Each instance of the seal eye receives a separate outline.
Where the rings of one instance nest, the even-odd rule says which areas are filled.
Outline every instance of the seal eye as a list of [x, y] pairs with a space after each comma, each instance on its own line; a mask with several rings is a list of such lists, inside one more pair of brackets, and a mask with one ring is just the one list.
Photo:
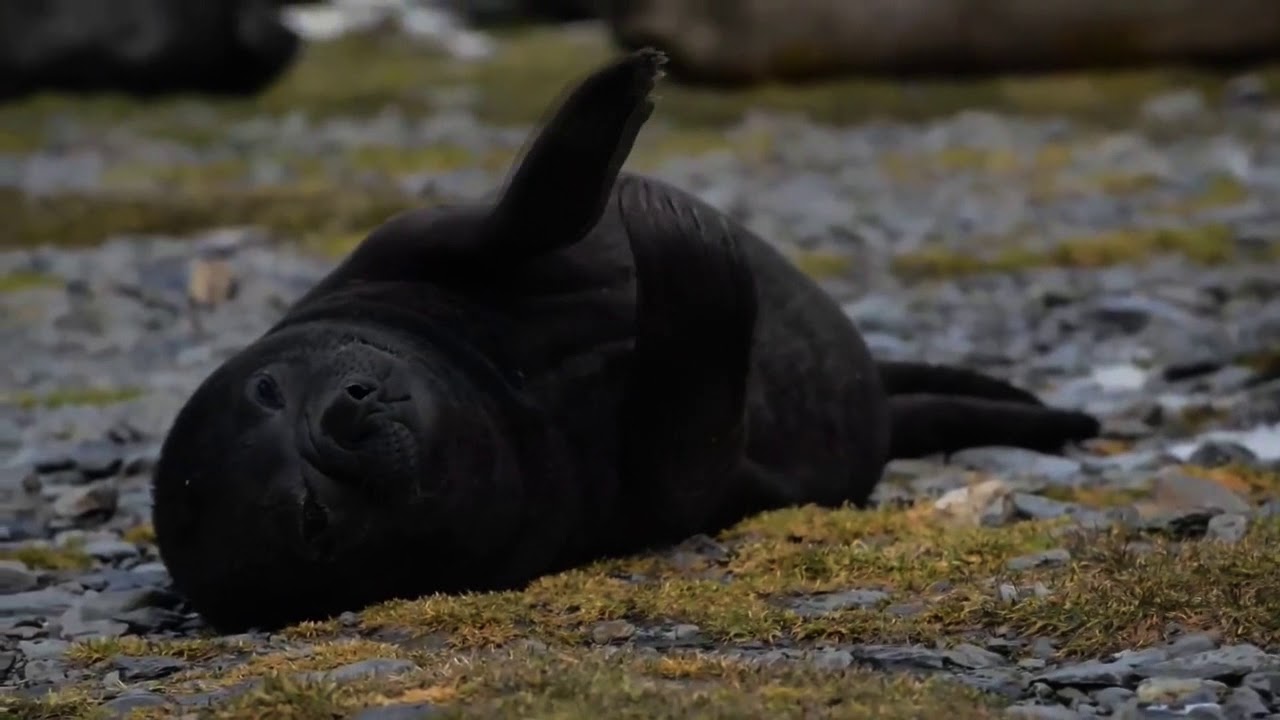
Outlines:
[[254, 385], [254, 396], [256, 401], [261, 405], [269, 409], [278, 410], [284, 407], [284, 401], [277, 384], [270, 376], [259, 376]]

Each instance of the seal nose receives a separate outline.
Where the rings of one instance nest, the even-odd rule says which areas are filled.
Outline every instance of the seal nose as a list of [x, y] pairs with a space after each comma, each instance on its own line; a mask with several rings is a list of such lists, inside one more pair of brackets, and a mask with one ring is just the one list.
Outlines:
[[360, 431], [364, 422], [379, 404], [377, 394], [379, 387], [373, 380], [362, 379], [346, 379], [338, 391], [334, 393], [321, 415], [320, 424], [322, 432], [340, 443], [355, 439]]

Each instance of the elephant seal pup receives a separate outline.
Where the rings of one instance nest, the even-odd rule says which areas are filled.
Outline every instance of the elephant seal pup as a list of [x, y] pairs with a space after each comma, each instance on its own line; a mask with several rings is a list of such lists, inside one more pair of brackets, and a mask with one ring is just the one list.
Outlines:
[[961, 369], [872, 361], [858, 332], [830, 298], [761, 239], [686, 192], [620, 170], [653, 106], [649, 97], [665, 58], [647, 48], [625, 56], [589, 74], [562, 99], [498, 193], [480, 202], [406, 212], [381, 225], [264, 334], [208, 376], [179, 412], [163, 443], [153, 480], [153, 519], [160, 553], [177, 588], [212, 626], [226, 632], [318, 619], [390, 598], [519, 587], [536, 577], [607, 555], [633, 552], [720, 529], [760, 510], [798, 503], [865, 503], [890, 456], [926, 454], [986, 443], [1051, 448], [1098, 432], [1093, 417], [1044, 407], [1017, 387]]

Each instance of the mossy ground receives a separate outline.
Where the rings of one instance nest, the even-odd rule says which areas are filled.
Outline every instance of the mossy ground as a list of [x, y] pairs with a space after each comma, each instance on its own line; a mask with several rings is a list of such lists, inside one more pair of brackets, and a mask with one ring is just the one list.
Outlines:
[[[1271, 589], [1280, 569], [1280, 519], [1257, 521], [1240, 543], [1182, 542], [1129, 530], [1082, 531], [1055, 521], [1022, 522], [998, 528], [945, 524], [924, 504], [908, 508], [871, 510], [795, 508], [752, 517], [715, 538], [724, 552], [704, 553], [695, 542], [666, 552], [609, 561], [543, 578], [523, 591], [395, 601], [368, 608], [352, 622], [309, 622], [286, 628], [265, 647], [216, 636], [179, 640], [117, 639], [76, 644], [69, 655], [72, 663], [106, 671], [113, 656], [184, 657], [192, 666], [154, 685], [158, 693], [200, 693], [264, 678], [266, 683], [222, 709], [225, 717], [333, 717], [358, 706], [426, 700], [474, 717], [730, 717], [765, 713], [772, 717], [920, 717], [945, 709], [957, 718], [995, 717], [994, 700], [939, 680], [823, 670], [794, 661], [762, 665], [723, 652], [752, 644], [807, 648], [846, 643], [914, 643], [941, 647], [992, 636], [1051, 639], [1061, 659], [1091, 658], [1166, 641], [1170, 626], [1218, 633], [1224, 641], [1280, 647], [1280, 600]], [[419, 671], [336, 686], [299, 676], [373, 658], [414, 660]], [[799, 596], [852, 589], [885, 591], [890, 597], [875, 607], [844, 609], [817, 616], [797, 613], [788, 602]], [[1184, 469], [1256, 498], [1275, 497], [1280, 477], [1234, 467]], [[676, 624], [695, 624], [708, 645], [700, 650], [645, 651], [638, 635]], [[88, 717], [90, 704], [73, 687], [37, 706], [45, 717]], [[1069, 551], [1068, 563], [1014, 571], [1008, 561], [1055, 547]], [[1094, 506], [1130, 503], [1142, 496], [1084, 490], [1062, 497]], [[605, 638], [593, 631], [607, 621], [625, 621], [638, 630]], [[1019, 600], [1008, 599], [1008, 585], [1018, 590]]]
[[[0, 152], [21, 152], [47, 144], [51, 115], [67, 115], [90, 137], [135, 136], [172, 139], [195, 148], [226, 147], [228, 128], [246, 118], [297, 116], [314, 123], [337, 117], [368, 117], [392, 110], [412, 118], [460, 102], [488, 124], [527, 126], [542, 118], [554, 99], [589, 68], [615, 52], [600, 33], [571, 33], [539, 29], [504, 32], [494, 58], [474, 63], [451, 60], [431, 48], [393, 36], [374, 34], [312, 45], [278, 83], [258, 98], [239, 100], [176, 98], [145, 102], [115, 95], [86, 98], [43, 96], [0, 107]], [[0, 190], [0, 214], [8, 219], [0, 246], [93, 244], [115, 234], [185, 234], [217, 225], [256, 224], [329, 255], [341, 254], [390, 214], [434, 199], [409, 197], [391, 182], [367, 182], [367, 172], [386, 180], [399, 174], [478, 168], [500, 171], [518, 148], [479, 151], [445, 144], [417, 148], [357, 146], [324, 153], [255, 147], [252, 153], [218, 152], [203, 161], [167, 165], [130, 161], [110, 163], [104, 171], [102, 192], [32, 197], [11, 189]], [[768, 153], [778, 137], [724, 132], [751, 110], [801, 113], [821, 123], [846, 124], [882, 119], [920, 120], [974, 108], [1026, 114], [1063, 114], [1097, 124], [1132, 118], [1135, 107], [1154, 92], [1196, 86], [1215, 96], [1222, 88], [1221, 76], [1172, 68], [1121, 72], [943, 81], [853, 78], [798, 85], [770, 85], [731, 91], [663, 84], [660, 115], [644, 134], [630, 164], [636, 169], [649, 169], [666, 158], [729, 149], [742, 158]], [[1125, 235], [1064, 242], [1062, 251], [1027, 253], [1013, 251], [990, 258], [938, 251], [903, 258], [898, 267], [906, 274], [938, 274], [1093, 261], [1119, 262], [1167, 249], [1217, 257], [1226, 252], [1217, 237], [1152, 239], [1145, 230], [1119, 231]], [[982, 171], [1008, 175], [1027, 161], [1009, 152], [954, 147], [930, 159], [888, 156], [883, 163], [887, 178], [905, 182], [923, 172]], [[1088, 191], [1137, 192], [1154, 182], [1140, 175], [1091, 178]], [[248, 182], [254, 164], [265, 156], [280, 168], [281, 181], [263, 186]], [[1072, 149], [1050, 146], [1032, 160], [1043, 171], [1065, 164]], [[1280, 88], [1280, 68], [1261, 68], [1263, 82]], [[841, 274], [833, 263], [815, 259], [819, 274]], [[1042, 192], [1067, 192], [1039, 179]], [[1114, 245], [1120, 249], [1100, 254], [1091, 248]]]
[[85, 387], [83, 388], [70, 388], [42, 394], [22, 392], [11, 395], [0, 395], [0, 404], [12, 404], [27, 410], [36, 408], [53, 409], [68, 406], [91, 406], [95, 407], [127, 402], [140, 396], [143, 390], [125, 387], [120, 388]]
[[29, 544], [13, 549], [0, 549], [0, 560], [16, 560], [24, 563], [33, 570], [85, 570], [92, 566], [93, 562], [92, 558], [82, 551], [82, 543], [70, 542], [63, 546]]

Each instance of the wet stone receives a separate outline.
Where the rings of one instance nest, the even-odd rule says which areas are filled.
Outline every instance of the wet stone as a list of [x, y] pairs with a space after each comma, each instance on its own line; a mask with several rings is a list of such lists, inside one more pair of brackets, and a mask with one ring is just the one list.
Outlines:
[[417, 703], [397, 704], [366, 708], [352, 715], [352, 720], [426, 720], [443, 714], [439, 707], [429, 703]]
[[950, 649], [942, 651], [942, 655], [953, 664], [960, 667], [971, 669], [981, 669], [1008, 665], [1008, 661], [1004, 656], [969, 643], [962, 643]]
[[1140, 682], [1136, 689], [1136, 696], [1139, 702], [1170, 705], [1175, 704], [1192, 704], [1210, 702], [1216, 703], [1226, 694], [1227, 686], [1219, 682], [1194, 678], [1150, 677]]
[[1136, 693], [1129, 689], [1121, 687], [1107, 687], [1092, 692], [1091, 694], [1096, 703], [1103, 708], [1113, 710], [1117, 709], [1127, 704], [1136, 697]]
[[858, 663], [869, 665], [877, 669], [890, 671], [909, 670], [941, 670], [946, 668], [948, 660], [942, 652], [916, 646], [866, 645], [856, 645], [846, 648]]
[[1006, 476], [1030, 477], [1048, 482], [1053, 485], [1070, 486], [1075, 484], [1083, 469], [1081, 462], [1073, 459], [1038, 453], [1020, 448], [986, 447], [966, 449], [955, 453], [949, 458], [952, 464], [983, 472]]
[[158, 694], [144, 690], [132, 690], [103, 703], [102, 708], [113, 718], [127, 718], [135, 710], [149, 708], [163, 707], [170, 704], [168, 699]]
[[102, 480], [84, 486], [69, 488], [59, 495], [51, 507], [57, 516], [69, 519], [77, 519], [87, 516], [111, 516], [116, 512], [119, 495], [118, 488], [112, 480]]
[[1021, 571], [1040, 568], [1060, 566], [1069, 562], [1071, 557], [1070, 552], [1064, 549], [1058, 548], [1010, 559], [1005, 566], [1012, 571]]
[[811, 662], [818, 667], [825, 670], [840, 670], [850, 667], [854, 661], [853, 655], [847, 651], [837, 650], [822, 651], [815, 652], [811, 658]]
[[418, 666], [411, 661], [387, 658], [376, 658], [349, 664], [330, 671], [306, 674], [309, 679], [328, 681], [340, 684], [378, 677], [388, 677], [406, 674], [418, 670]]
[[70, 643], [61, 640], [49, 639], [23, 641], [18, 643], [18, 648], [28, 660], [58, 659], [64, 656], [66, 652], [70, 647]]
[[1145, 677], [1160, 677], [1213, 679], [1239, 678], [1248, 674], [1261, 671], [1280, 670], [1280, 656], [1271, 655], [1252, 645], [1239, 644], [1174, 658], [1140, 668], [1140, 674]]
[[117, 656], [111, 660], [112, 667], [119, 672], [120, 680], [127, 682], [157, 679], [171, 675], [186, 668], [188, 663], [178, 658], [159, 656], [133, 657], [126, 656]]
[[805, 617], [815, 617], [846, 609], [865, 609], [874, 608], [889, 599], [889, 594], [881, 591], [871, 590], [851, 590], [790, 599], [787, 603], [795, 613]]
[[1077, 514], [1082, 507], [1078, 504], [1056, 500], [1029, 493], [1014, 493], [1013, 498], [1013, 505], [1018, 517], [1036, 520], [1044, 520], [1053, 519], [1064, 516]]
[[1222, 707], [1229, 718], [1264, 718], [1271, 714], [1267, 704], [1256, 690], [1246, 686], [1231, 689]]
[[114, 476], [122, 470], [124, 465], [122, 449], [118, 444], [105, 440], [81, 443], [72, 450], [72, 455], [76, 468], [86, 481], [98, 480]]
[[1137, 677], [1133, 664], [1126, 662], [1108, 662], [1090, 661], [1057, 668], [1037, 676], [1035, 680], [1055, 686], [1092, 687], [1105, 686], [1124, 686]]
[[59, 615], [79, 600], [78, 596], [57, 588], [47, 588], [0, 596], [0, 618], [22, 615], [47, 617]]
[[1014, 720], [1081, 720], [1084, 716], [1072, 709], [1056, 705], [1043, 705], [1019, 703], [1006, 708], [1004, 712], [1004, 717]]
[[94, 541], [86, 544], [83, 549], [85, 553], [99, 560], [106, 562], [116, 562], [137, 556], [138, 548], [132, 543], [121, 540], [107, 539]]
[[1274, 700], [1280, 700], [1280, 670], [1267, 671], [1250, 673], [1242, 679], [1241, 685], [1257, 691], [1262, 697]]
[[1229, 544], [1235, 544], [1244, 539], [1249, 527], [1249, 518], [1245, 516], [1236, 514], [1224, 514], [1215, 516], [1209, 520], [1206, 529], [1206, 539], [1218, 541]]
[[1237, 463], [1247, 465], [1251, 465], [1257, 462], [1258, 458], [1252, 451], [1238, 444], [1220, 441], [1207, 441], [1199, 446], [1191, 455], [1188, 460], [1189, 464], [1212, 468]]
[[1020, 699], [1024, 695], [1027, 685], [1026, 674], [1016, 669], [991, 667], [971, 670], [956, 675], [955, 680], [962, 684], [990, 694], [997, 695], [1012, 700]]
[[635, 626], [624, 620], [614, 620], [600, 623], [591, 629], [591, 639], [597, 644], [607, 644], [617, 641], [624, 641], [634, 636], [637, 630]]
[[1174, 468], [1170, 468], [1155, 474], [1151, 490], [1152, 502], [1159, 510], [1166, 512], [1184, 510], [1215, 510], [1226, 513], [1247, 514], [1251, 509], [1250, 503], [1229, 489], [1215, 482], [1183, 473]]
[[13, 560], [0, 560], [0, 595], [8, 595], [25, 592], [35, 589], [39, 582], [38, 575], [27, 567], [24, 562]]

